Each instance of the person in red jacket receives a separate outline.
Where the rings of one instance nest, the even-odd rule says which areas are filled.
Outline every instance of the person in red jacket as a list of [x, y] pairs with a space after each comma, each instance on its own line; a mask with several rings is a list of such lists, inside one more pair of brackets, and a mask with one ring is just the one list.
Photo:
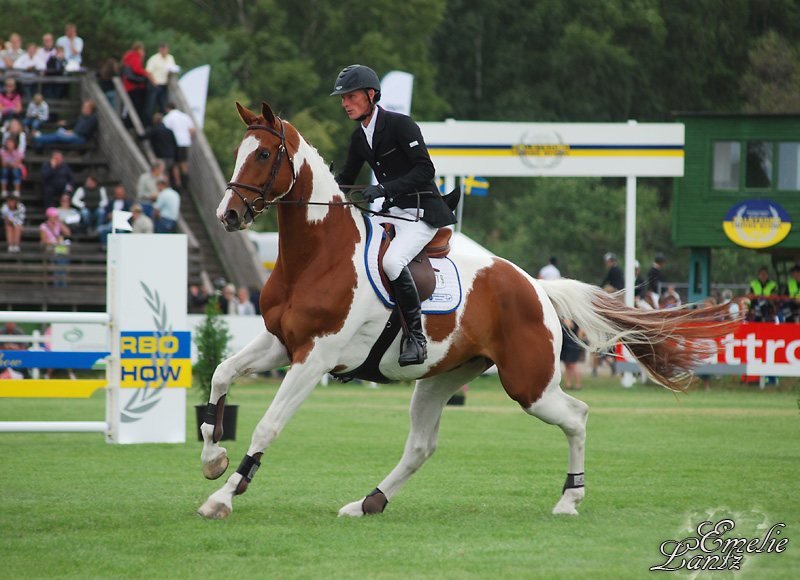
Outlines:
[[145, 70], [144, 65], [145, 48], [143, 43], [138, 41], [134, 43], [129, 51], [124, 54], [122, 65], [122, 76], [124, 87], [129, 96], [140, 119], [145, 126], [150, 126], [150, 121], [145, 116], [146, 101], [148, 88], [148, 84], [153, 85], [153, 80], [152, 75]]

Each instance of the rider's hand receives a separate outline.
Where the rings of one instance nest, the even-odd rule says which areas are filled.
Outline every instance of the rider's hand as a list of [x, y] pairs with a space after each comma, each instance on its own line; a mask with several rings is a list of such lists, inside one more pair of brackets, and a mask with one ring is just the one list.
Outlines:
[[365, 188], [362, 193], [362, 197], [366, 200], [370, 202], [374, 202], [378, 198], [385, 197], [386, 194], [383, 185], [380, 184], [376, 185], [371, 185]]

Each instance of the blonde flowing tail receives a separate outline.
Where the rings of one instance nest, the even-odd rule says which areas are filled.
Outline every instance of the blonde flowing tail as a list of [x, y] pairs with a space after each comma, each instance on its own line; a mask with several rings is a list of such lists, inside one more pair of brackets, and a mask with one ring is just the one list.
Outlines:
[[654, 381], [673, 391], [685, 391], [694, 369], [713, 352], [714, 344], [710, 342], [734, 331], [739, 324], [739, 320], [722, 320], [730, 314], [726, 304], [710, 308], [692, 309], [690, 305], [679, 308], [663, 310], [644, 310], [627, 307], [616, 295], [608, 294], [598, 287], [570, 279], [539, 280], [559, 315], [576, 321], [585, 335], [590, 351], [605, 351], [620, 341], [644, 368]]

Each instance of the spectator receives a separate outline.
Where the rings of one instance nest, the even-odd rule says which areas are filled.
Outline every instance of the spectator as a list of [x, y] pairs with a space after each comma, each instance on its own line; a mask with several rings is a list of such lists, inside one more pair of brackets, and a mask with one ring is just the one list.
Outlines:
[[[32, 43], [27, 46], [27, 51], [14, 62], [14, 69], [18, 71], [26, 78], [31, 79], [43, 73], [46, 68], [46, 61], [42, 61], [38, 55], [36, 43]], [[33, 93], [34, 85], [31, 81], [27, 83], [22, 83], [22, 94], [25, 100], [30, 100]]]
[[561, 278], [561, 274], [557, 266], [557, 256], [551, 256], [548, 261], [548, 264], [540, 269], [538, 276], [539, 279], [550, 280], [557, 279]]
[[111, 201], [106, 207], [105, 223], [107, 224], [112, 222], [114, 211], [130, 211], [131, 205], [130, 201], [128, 201], [125, 189], [123, 185], [119, 184], [115, 186], [113, 193], [113, 197]]
[[240, 287], [237, 292], [237, 310], [236, 314], [241, 315], [256, 315], [254, 304], [250, 301], [248, 289], [245, 287]]
[[565, 317], [562, 321], [562, 333], [563, 337], [562, 348], [560, 359], [564, 364], [565, 368], [564, 379], [565, 377], [565, 389], [570, 390], [570, 389], [581, 390], [581, 375], [577, 365], [584, 350], [584, 346], [581, 341], [576, 338], [581, 333], [577, 323]]
[[98, 83], [106, 96], [112, 108], [116, 108], [116, 88], [113, 80], [118, 74], [119, 64], [117, 60], [109, 57], [98, 73]]
[[63, 47], [67, 61], [74, 63], [76, 69], [80, 68], [82, 61], [82, 54], [84, 46], [84, 42], [82, 38], [77, 35], [77, 29], [74, 24], [69, 23], [65, 25], [65, 32], [63, 36], [59, 37], [56, 42], [56, 46]]
[[[24, 330], [17, 326], [16, 322], [5, 322], [0, 328], [0, 336], [25, 336], [26, 334]], [[32, 344], [25, 342], [21, 342], [11, 341], [5, 342], [0, 338], [0, 350], [27, 350]]]
[[3, 141], [2, 149], [0, 149], [0, 159], [2, 162], [2, 171], [0, 175], [0, 180], [2, 184], [2, 197], [8, 196], [8, 184], [11, 180], [14, 190], [14, 194], [19, 198], [22, 175], [22, 164], [24, 157], [24, 153], [17, 148], [17, 137], [11, 137]]
[[645, 309], [652, 309], [646, 298], [647, 291], [645, 283], [640, 273], [640, 265], [638, 260], [635, 260], [634, 265], [635, 280], [634, 283], [634, 303], [636, 308]]
[[789, 299], [785, 305], [785, 320], [788, 322], [800, 323], [800, 264], [795, 264], [790, 271], [785, 294]]
[[236, 288], [232, 283], [228, 283], [224, 287], [219, 298], [218, 304], [221, 314], [228, 315], [236, 315], [238, 311], [237, 307], [238, 305], [238, 301], [236, 295]]
[[12, 33], [9, 37], [9, 44], [5, 49], [0, 52], [0, 56], [6, 69], [13, 69], [16, 61], [24, 54], [22, 47], [22, 41], [20, 35], [16, 33]]
[[158, 196], [157, 180], [164, 176], [165, 168], [164, 161], [158, 160], [152, 164], [150, 171], [144, 173], [140, 175], [137, 181], [137, 202], [141, 204], [144, 212], [148, 217], [153, 218], [153, 204]]
[[11, 195], [5, 201], [0, 210], [4, 223], [6, 239], [9, 253], [19, 253], [21, 238], [25, 221], [26, 208], [16, 195]]
[[[93, 138], [98, 126], [98, 122], [96, 112], [96, 103], [92, 100], [83, 101], [80, 117], [72, 123], [68, 123], [64, 121], [59, 121], [60, 128], [54, 133], [41, 135], [36, 138], [36, 144], [37, 148], [42, 148], [54, 144], [59, 144], [84, 145]], [[66, 129], [69, 125], [73, 129]]]
[[149, 124], [150, 120], [145, 117], [147, 86], [152, 83], [152, 75], [145, 70], [143, 65], [145, 53], [145, 48], [143, 43], [137, 41], [132, 46], [130, 50], [124, 55], [122, 63], [122, 75], [124, 87], [130, 98], [134, 106], [135, 112], [143, 124]]
[[[54, 53], [47, 61], [45, 73], [46, 76], [62, 76], [66, 74], [67, 70], [67, 61], [63, 46], [57, 46]], [[66, 84], [56, 83], [48, 83], [43, 85], [43, 93], [46, 99], [61, 99], [65, 97], [67, 89]]]
[[155, 219], [154, 224], [156, 233], [174, 233], [176, 230], [177, 221], [179, 217], [180, 203], [180, 196], [177, 191], [168, 186], [165, 178], [162, 177], [157, 180], [158, 196], [153, 206]]
[[730, 289], [726, 289], [722, 291], [721, 297], [723, 304], [728, 304], [728, 311], [729, 313], [728, 318], [734, 320], [739, 318], [740, 308], [738, 302], [733, 300], [733, 294]]
[[13, 78], [6, 78], [4, 82], [4, 91], [0, 92], [0, 117], [5, 120], [12, 118], [22, 119], [23, 115], [22, 99], [20, 94], [17, 89], [17, 81]]
[[[104, 250], [107, 244], [107, 237], [114, 229], [114, 224], [113, 215], [115, 211], [122, 211], [129, 212], [131, 207], [130, 203], [127, 199], [124, 186], [120, 184], [115, 186], [113, 193], [113, 199], [105, 206], [105, 217], [104, 224], [96, 229]], [[119, 232], [126, 232], [126, 229]]]
[[22, 122], [23, 126], [35, 136], [39, 135], [39, 129], [41, 125], [49, 120], [49, 105], [44, 99], [42, 93], [35, 93], [28, 106], [25, 117]]
[[207, 289], [203, 286], [191, 285], [189, 288], [189, 303], [194, 311], [201, 311], [209, 301], [209, 297]]
[[163, 122], [163, 115], [157, 112], [152, 119], [152, 124], [141, 137], [149, 139], [155, 156], [164, 163], [165, 168], [168, 170], [175, 164], [178, 152], [178, 149], [174, 133]]
[[5, 142], [9, 139], [14, 139], [17, 143], [17, 148], [24, 156], [27, 149], [27, 135], [23, 129], [22, 123], [17, 119], [12, 119], [8, 124], [2, 135], [2, 144], [5, 145]]
[[50, 58], [55, 55], [56, 51], [55, 47], [55, 43], [53, 35], [49, 33], [45, 33], [42, 38], [42, 46], [37, 49], [37, 57], [46, 65]]
[[105, 222], [105, 218], [109, 201], [105, 187], [99, 185], [96, 176], [91, 173], [87, 176], [84, 186], [78, 188], [75, 192], [72, 198], [72, 205], [78, 209], [81, 215], [81, 222], [83, 227], [90, 231], [99, 229]]
[[769, 297], [774, 296], [777, 286], [776, 282], [769, 279], [769, 270], [765, 265], [758, 269], [758, 274], [757, 279], [751, 280], [748, 295], [750, 302], [750, 314], [752, 322], [774, 322], [775, 318], [776, 310], [774, 303]]
[[150, 234], [154, 233], [154, 224], [151, 218], [144, 213], [141, 204], [136, 203], [131, 207], [132, 217], [132, 233], [141, 234]]
[[607, 292], [613, 293], [624, 289], [624, 274], [622, 270], [617, 264], [617, 260], [615, 254], [609, 252], [605, 254], [604, 259], [608, 268], [609, 268], [605, 277], [599, 286], [603, 287]]
[[41, 173], [42, 179], [42, 190], [44, 206], [46, 208], [53, 206], [54, 200], [60, 198], [62, 194], [66, 193], [71, 194], [73, 190], [73, 175], [71, 169], [63, 160], [63, 155], [61, 151], [53, 151], [50, 160], [43, 165]]
[[81, 227], [81, 217], [80, 213], [76, 208], [72, 206], [72, 196], [67, 193], [60, 196], [60, 203], [56, 208], [58, 211], [59, 217], [62, 222], [68, 226], [73, 233], [83, 233], [84, 230]]
[[176, 64], [174, 58], [169, 52], [169, 47], [167, 43], [163, 42], [159, 44], [158, 52], [150, 57], [147, 61], [145, 69], [152, 75], [152, 86], [148, 87], [146, 110], [145, 114], [149, 120], [153, 114], [158, 113], [166, 114], [168, 87], [167, 85], [170, 73], [178, 72], [180, 69]]
[[[58, 265], [64, 265], [69, 263], [69, 241], [65, 236], [71, 235], [70, 229], [60, 220], [58, 210], [50, 206], [46, 211], [46, 221], [40, 225], [40, 236], [43, 249], [45, 253], [51, 256], [51, 263]], [[53, 272], [54, 282], [54, 286], [59, 287], [66, 286], [66, 272], [58, 270]]]
[[662, 291], [662, 287], [663, 278], [662, 267], [665, 261], [664, 255], [659, 252], [655, 257], [654, 262], [648, 272], [646, 280], [647, 296], [648, 301], [654, 309], [659, 309], [659, 301]]
[[188, 178], [188, 162], [189, 150], [191, 146], [195, 128], [191, 116], [177, 109], [174, 103], [168, 102], [166, 106], [167, 114], [164, 118], [164, 123], [174, 134], [178, 149], [176, 163], [173, 167], [173, 185], [176, 187], [186, 187]]

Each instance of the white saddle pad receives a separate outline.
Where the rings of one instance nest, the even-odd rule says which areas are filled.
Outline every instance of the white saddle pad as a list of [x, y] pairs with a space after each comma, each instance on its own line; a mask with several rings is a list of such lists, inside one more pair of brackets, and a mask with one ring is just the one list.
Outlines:
[[[442, 314], [454, 311], [460, 304], [462, 297], [462, 291], [458, 271], [455, 265], [448, 257], [443, 258], [434, 258], [430, 260], [433, 267], [436, 280], [436, 286], [433, 294], [421, 304], [423, 314]], [[370, 282], [375, 292], [388, 308], [394, 308], [394, 302], [384, 287], [380, 277], [378, 262], [378, 255], [383, 232], [383, 228], [380, 224], [384, 219], [378, 216], [364, 217], [367, 223], [368, 237], [364, 258], [366, 268]]]

